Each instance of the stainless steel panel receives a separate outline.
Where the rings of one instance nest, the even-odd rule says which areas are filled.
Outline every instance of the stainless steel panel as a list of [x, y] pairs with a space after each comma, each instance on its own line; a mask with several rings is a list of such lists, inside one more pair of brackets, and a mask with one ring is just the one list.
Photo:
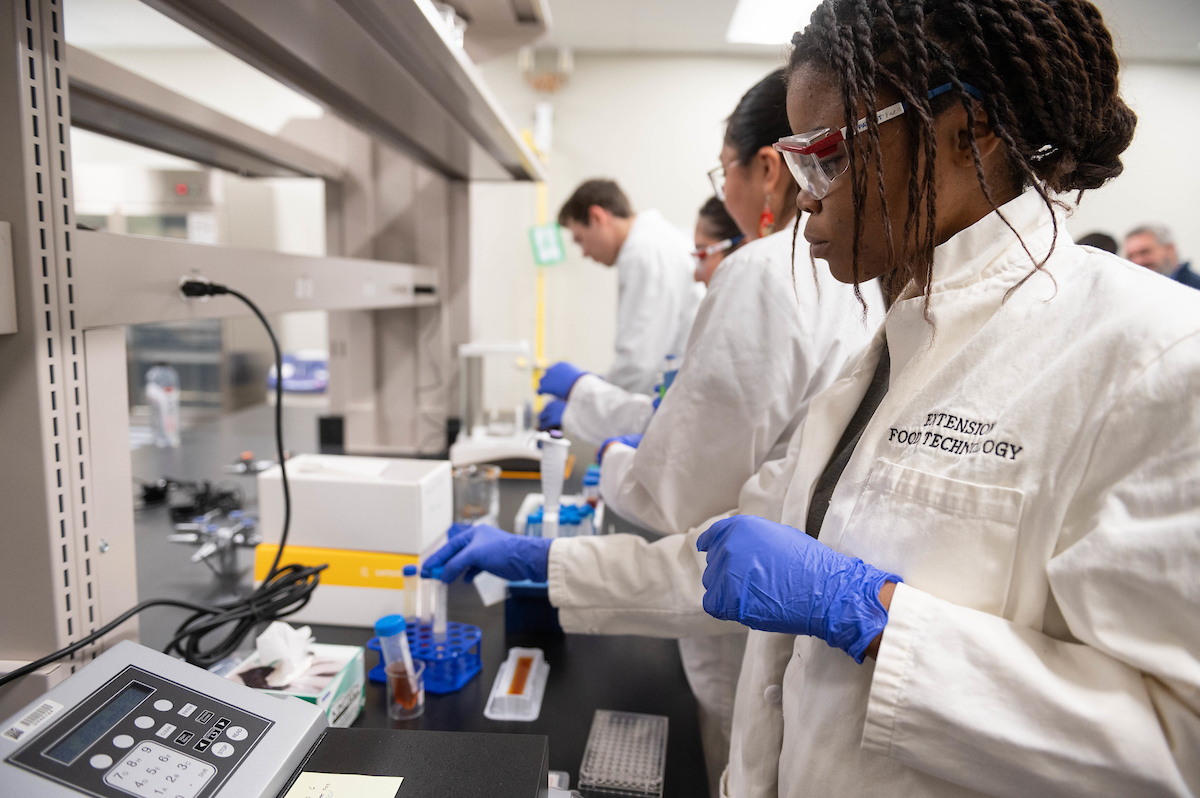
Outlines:
[[67, 58], [70, 87], [72, 125], [247, 176], [305, 176], [339, 180], [343, 170], [332, 161], [284, 140], [253, 128], [128, 71], [85, 50], [68, 47]]
[[177, 289], [185, 276], [201, 276], [238, 290], [252, 298], [265, 313], [322, 309], [332, 310], [429, 306], [439, 303], [437, 269], [427, 267], [345, 258], [320, 258], [265, 251], [206, 245], [173, 240], [80, 231], [73, 234], [75, 256], [81, 264], [77, 277], [80, 292], [88, 301], [78, 305], [78, 324], [85, 328], [103, 327], [185, 319], [220, 318], [250, 313], [235, 297], [220, 296], [209, 299], [183, 299]]
[[145, 0], [152, 5], [229, 52], [336, 111], [342, 117], [450, 177], [461, 179], [544, 179], [544, 171], [505, 116], [465, 55], [449, 46], [430, 17], [435, 13], [427, 0], [400, 0], [386, 5], [357, 0], [296, 0], [284, 3], [267, 0]]

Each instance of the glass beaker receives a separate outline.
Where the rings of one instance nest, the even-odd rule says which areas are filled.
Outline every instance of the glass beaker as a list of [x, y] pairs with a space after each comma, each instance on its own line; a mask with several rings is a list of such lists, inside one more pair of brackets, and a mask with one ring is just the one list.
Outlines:
[[486, 523], [495, 524], [498, 518], [499, 508], [499, 482], [501, 471], [500, 467], [493, 465], [470, 465], [453, 469], [454, 522], [467, 524]]
[[410, 679], [403, 663], [393, 663], [385, 669], [387, 680], [387, 692], [386, 699], [389, 718], [393, 720], [409, 720], [422, 716], [425, 706], [425, 689], [423, 676], [426, 664], [420, 660], [413, 660], [414, 678]]

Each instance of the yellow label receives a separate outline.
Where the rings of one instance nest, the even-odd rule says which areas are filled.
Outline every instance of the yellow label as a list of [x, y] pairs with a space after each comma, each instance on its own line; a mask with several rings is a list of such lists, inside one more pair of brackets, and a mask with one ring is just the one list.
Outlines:
[[[307, 547], [288, 545], [280, 565], [297, 564], [307, 566], [328, 565], [327, 569], [320, 573], [321, 584], [361, 587], [404, 589], [403, 569], [405, 565], [417, 565], [418, 555]], [[255, 550], [255, 579], [260, 582], [266, 577], [278, 548], [276, 544], [260, 543]]]

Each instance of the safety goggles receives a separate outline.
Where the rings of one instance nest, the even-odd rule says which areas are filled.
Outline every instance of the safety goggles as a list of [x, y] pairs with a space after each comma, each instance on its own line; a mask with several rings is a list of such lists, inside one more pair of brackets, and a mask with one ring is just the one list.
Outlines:
[[[806, 133], [783, 138], [774, 144], [774, 148], [779, 151], [801, 189], [817, 200], [824, 199], [829, 193], [832, 181], [848, 170], [850, 155], [846, 139], [847, 127], [837, 130], [822, 128]], [[876, 115], [877, 124], [882, 124], [903, 115], [909, 107], [903, 100], [880, 110]], [[928, 98], [932, 99], [952, 89], [952, 83], [947, 83], [929, 91]], [[972, 85], [964, 83], [963, 88], [974, 98], [982, 101], [982, 94]], [[865, 116], [856, 123], [856, 134], [862, 134], [868, 127], [868, 120]]]
[[708, 246], [698, 248], [691, 253], [694, 259], [698, 261], [702, 261], [712, 255], [728, 251], [742, 242], [744, 235], [739, 235]]

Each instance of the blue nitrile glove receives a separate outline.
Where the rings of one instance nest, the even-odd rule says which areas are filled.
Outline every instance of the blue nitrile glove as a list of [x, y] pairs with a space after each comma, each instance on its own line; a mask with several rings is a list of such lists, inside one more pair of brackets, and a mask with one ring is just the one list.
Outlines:
[[664, 397], [660, 395], [656, 394], [652, 401], [652, 406], [655, 412], [658, 409]]
[[597, 451], [597, 462], [601, 463], [604, 454], [610, 444], [615, 442], [620, 443], [635, 449], [638, 448], [644, 434], [633, 434], [631, 435], [624, 435], [607, 438], [602, 444]]
[[489, 525], [477, 525], [450, 536], [449, 542], [427, 559], [421, 569], [421, 578], [432, 578], [432, 568], [442, 566], [441, 580], [448, 584], [465, 572], [464, 581], [470, 582], [483, 570], [510, 581], [529, 580], [535, 582], [547, 582], [549, 548], [553, 539], [518, 536]]
[[589, 373], [566, 361], [556, 363], [546, 370], [539, 382], [538, 393], [552, 395], [564, 400], [568, 399], [571, 389], [579, 378]]
[[561, 429], [563, 416], [568, 403], [561, 399], [553, 399], [548, 402], [539, 414], [538, 419], [538, 429], [541, 431], [546, 431], [554, 429]]
[[706, 591], [703, 600], [704, 611], [720, 619], [736, 621], [757, 630], [820, 637], [832, 647], [841, 648], [861, 664], [867, 648], [886, 625], [888, 614], [877, 597], [885, 582], [902, 582], [900, 577], [879, 570], [857, 558], [838, 553], [799, 530], [755, 516], [739, 515], [713, 523], [697, 540], [697, 549], [709, 553], [702, 581]]

